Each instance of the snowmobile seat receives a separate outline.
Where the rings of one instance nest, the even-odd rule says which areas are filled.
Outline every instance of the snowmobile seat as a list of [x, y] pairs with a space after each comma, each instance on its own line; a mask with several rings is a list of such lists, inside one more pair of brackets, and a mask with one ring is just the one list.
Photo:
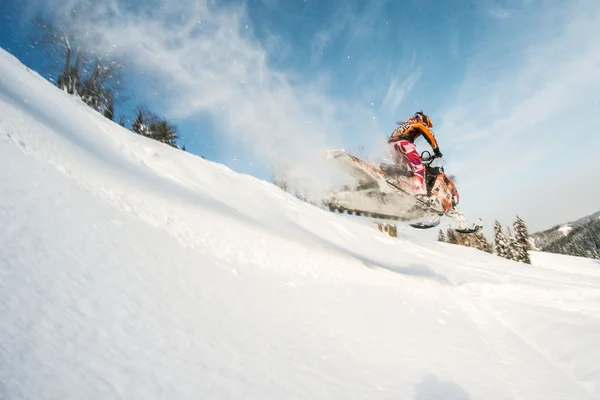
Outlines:
[[386, 173], [387, 174], [393, 177], [396, 176], [412, 177], [413, 176], [413, 172], [402, 167], [397, 166], [392, 164], [385, 164], [385, 163], [380, 165], [380, 169]]

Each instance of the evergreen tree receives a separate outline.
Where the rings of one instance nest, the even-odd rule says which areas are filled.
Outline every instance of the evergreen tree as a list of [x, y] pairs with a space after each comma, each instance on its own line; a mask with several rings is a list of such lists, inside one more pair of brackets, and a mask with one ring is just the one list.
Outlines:
[[445, 234], [440, 228], [438, 235], [438, 241], [441, 241], [453, 244], [457, 244], [462, 246], [475, 248], [479, 250], [484, 251], [491, 253], [492, 251], [492, 245], [488, 242], [483, 234], [479, 232], [478, 233], [468, 234], [457, 233], [454, 229], [448, 228]]
[[531, 264], [530, 258], [528, 253], [531, 249], [531, 245], [529, 241], [529, 237], [528, 230], [524, 222], [518, 215], [515, 220], [513, 225], [515, 234], [514, 241], [514, 260], [522, 263]]
[[447, 242], [453, 244], [459, 244], [459, 240], [456, 234], [453, 229], [449, 229], [448, 228], [446, 238], [447, 236]]
[[133, 132], [142, 135], [146, 135], [147, 133], [147, 129], [142, 112], [139, 109], [136, 118], [132, 124], [131, 129]]
[[114, 102], [113, 97], [114, 96], [110, 95], [107, 100], [107, 102], [104, 109], [103, 115], [107, 118], [112, 121], [114, 118]]
[[176, 142], [179, 138], [176, 133], [177, 130], [175, 126], [166, 121], [159, 118], [143, 106], [138, 106], [136, 113], [136, 118], [132, 124], [131, 129], [134, 132], [142, 135], [170, 145], [178, 149]]
[[567, 236], [563, 236], [559, 239], [542, 248], [543, 251], [597, 259], [600, 259], [600, 219], [590, 221], [586, 224], [573, 228]]
[[509, 259], [510, 260], [516, 261], [518, 257], [517, 245], [516, 244], [515, 238], [509, 226], [508, 228], [507, 226], [505, 235], [506, 241], [506, 245], [505, 258]]
[[468, 246], [468, 244], [465, 239], [465, 236], [466, 235], [455, 232], [454, 231], [454, 235], [456, 239], [456, 244], [464, 246]]
[[446, 237], [443, 231], [440, 228], [438, 235], [438, 241], [445, 242], [446, 242]]
[[507, 258], [507, 240], [502, 228], [501, 224], [496, 219], [494, 226], [494, 252], [497, 256]]
[[491, 246], [488, 242], [484, 235], [480, 232], [478, 232], [473, 235], [473, 247], [474, 247], [482, 251], [488, 252], [491, 253]]
[[[541, 251], [576, 256], [600, 259], [600, 212], [583, 218], [573, 223], [558, 225], [546, 231], [536, 233], [530, 237], [530, 242]], [[563, 231], [564, 226], [571, 229], [568, 231]]]
[[143, 106], [139, 106], [136, 111], [136, 118], [132, 124], [131, 130], [136, 133], [145, 136], [150, 136], [150, 131], [149, 129], [150, 125], [159, 119], [155, 116]]
[[151, 124], [149, 128], [149, 136], [154, 139], [161, 142], [168, 144], [174, 147], [177, 147], [176, 142], [178, 138], [176, 134], [176, 127], [164, 120], [159, 121]]

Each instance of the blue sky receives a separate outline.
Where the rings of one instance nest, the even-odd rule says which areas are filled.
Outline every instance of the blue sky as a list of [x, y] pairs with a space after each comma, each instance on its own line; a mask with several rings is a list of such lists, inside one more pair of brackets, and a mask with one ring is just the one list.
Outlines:
[[[177, 124], [189, 151], [267, 180], [274, 165], [307, 182], [320, 172], [314, 168], [319, 151], [340, 146], [356, 152], [361, 146], [368, 157], [387, 156], [385, 140], [398, 121], [423, 108], [432, 118], [447, 171], [456, 174], [464, 212], [470, 217], [482, 216], [490, 227], [496, 218], [507, 224], [519, 213], [535, 230], [600, 210], [599, 158], [595, 154], [600, 148], [600, 46], [595, 38], [600, 37], [600, 3], [593, 0], [483, 0], [479, 1], [387, 0], [292, 0], [204, 1], [183, 2], [172, 0], [137, 1], [95, 1], [94, 15], [78, 17], [93, 20], [91, 45], [102, 51], [126, 55], [131, 82], [130, 106], [142, 101]], [[52, 8], [66, 13], [75, 1], [11, 1], [0, 3], [0, 45], [40, 72], [48, 68], [39, 48], [30, 45], [31, 15]], [[420, 150], [427, 149], [425, 141], [419, 141]]]

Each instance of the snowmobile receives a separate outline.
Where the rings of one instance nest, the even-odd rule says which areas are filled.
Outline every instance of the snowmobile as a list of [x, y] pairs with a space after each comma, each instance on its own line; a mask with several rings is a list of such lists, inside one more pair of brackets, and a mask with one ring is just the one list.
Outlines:
[[346, 185], [336, 190], [324, 199], [324, 203], [331, 211], [366, 217], [378, 221], [401, 221], [416, 229], [429, 229], [439, 225], [442, 217], [446, 216], [460, 223], [459, 227], [453, 230], [459, 233], [470, 234], [478, 232], [483, 226], [480, 218], [469, 228], [463, 215], [458, 211], [459, 195], [453, 182], [446, 174], [443, 167], [431, 165], [436, 158], [427, 151], [421, 152], [421, 158], [425, 168], [425, 176], [427, 195], [417, 197], [410, 192], [413, 179], [412, 170], [389, 164], [373, 165], [349, 153], [344, 149], [326, 151], [324, 159], [334, 161], [336, 165], [351, 176], [355, 181], [352, 186]]

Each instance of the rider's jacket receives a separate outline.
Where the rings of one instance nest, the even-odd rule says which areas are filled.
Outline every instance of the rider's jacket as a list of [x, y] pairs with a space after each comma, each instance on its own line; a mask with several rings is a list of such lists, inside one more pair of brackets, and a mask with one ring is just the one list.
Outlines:
[[429, 127], [419, 120], [411, 117], [408, 121], [398, 123], [399, 126], [393, 131], [388, 141], [388, 143], [400, 140], [407, 140], [412, 143], [422, 134], [432, 148], [434, 150], [438, 148], [438, 144], [435, 138], [433, 131], [429, 129]]

